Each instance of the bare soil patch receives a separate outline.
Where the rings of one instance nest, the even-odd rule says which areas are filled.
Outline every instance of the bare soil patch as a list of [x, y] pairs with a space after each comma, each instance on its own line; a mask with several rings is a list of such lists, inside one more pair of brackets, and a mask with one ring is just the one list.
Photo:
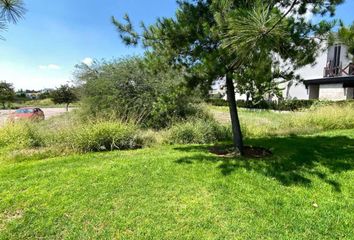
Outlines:
[[[269, 150], [261, 147], [245, 146], [244, 149], [244, 157], [249, 158], [263, 158], [268, 157], [272, 155], [272, 152]], [[219, 145], [217, 145], [210, 148], [209, 147], [209, 152], [219, 156], [222, 157], [232, 157], [239, 156], [239, 152], [237, 154], [233, 146], [229, 145], [225, 146]]]

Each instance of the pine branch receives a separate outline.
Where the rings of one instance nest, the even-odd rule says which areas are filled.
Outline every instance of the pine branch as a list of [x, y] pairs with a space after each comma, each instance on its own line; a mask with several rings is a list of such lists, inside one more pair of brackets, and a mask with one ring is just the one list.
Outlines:
[[263, 34], [264, 36], [267, 35], [277, 27], [277, 24], [278, 26], [289, 13], [290, 15], [290, 13], [294, 8], [296, 5], [298, 1], [299, 0], [294, 0], [294, 1], [290, 7], [281, 17], [274, 25]]

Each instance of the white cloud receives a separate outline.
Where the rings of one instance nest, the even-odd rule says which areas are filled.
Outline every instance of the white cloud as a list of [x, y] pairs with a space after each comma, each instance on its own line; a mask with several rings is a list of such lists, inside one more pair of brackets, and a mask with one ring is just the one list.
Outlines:
[[37, 66], [40, 68], [38, 69], [45, 70], [58, 70], [62, 68], [58, 65], [54, 64], [49, 64], [47, 65], [41, 65]]
[[313, 6], [310, 6], [307, 10], [307, 11], [304, 16], [306, 21], [311, 21], [313, 19], [314, 15], [312, 11], [313, 11]]
[[[310, 4], [307, 9], [306, 13], [304, 13], [304, 14], [300, 16], [299, 14], [295, 14], [295, 16], [293, 13], [293, 17], [297, 18], [302, 17], [308, 22], [312, 20], [314, 16], [313, 11], [312, 13], [314, 6]], [[290, 8], [286, 8], [280, 7], [278, 4], [278, 9], [279, 7], [280, 11], [284, 13], [288, 11], [289, 9]], [[299, 9], [299, 5], [297, 5], [294, 10], [297, 12]]]
[[61, 70], [39, 70], [39, 68], [34, 67], [30, 65], [26, 62], [22, 63], [18, 63], [10, 61], [0, 61], [0, 80], [4, 80], [8, 82], [13, 83], [16, 89], [31, 89], [38, 90], [46, 88], [54, 88], [73, 80], [72, 79], [72, 69], [67, 69], [62, 68]]
[[89, 57], [86, 57], [86, 58], [82, 60], [82, 63], [86, 64], [87, 66], [91, 66], [93, 63], [93, 59]]

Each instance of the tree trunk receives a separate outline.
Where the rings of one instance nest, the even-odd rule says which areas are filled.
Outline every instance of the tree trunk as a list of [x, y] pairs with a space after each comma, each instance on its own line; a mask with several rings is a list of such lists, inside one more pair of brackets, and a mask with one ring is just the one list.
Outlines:
[[243, 138], [240, 125], [239, 116], [238, 116], [236, 100], [235, 93], [235, 89], [232, 77], [232, 76], [233, 75], [228, 73], [226, 76], [227, 96], [229, 107], [231, 119], [232, 128], [233, 136], [233, 141], [236, 152], [237, 150], [242, 156], [244, 153]]
[[66, 106], [66, 112], [68, 112], [69, 107], [69, 103], [67, 103]]

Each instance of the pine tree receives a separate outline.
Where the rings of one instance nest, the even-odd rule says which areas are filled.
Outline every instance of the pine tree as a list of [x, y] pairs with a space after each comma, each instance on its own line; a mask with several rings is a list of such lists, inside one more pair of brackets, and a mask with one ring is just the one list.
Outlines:
[[302, 0], [275, 0], [271, 1], [249, 0], [178, 0], [178, 10], [173, 18], [158, 19], [155, 24], [148, 26], [142, 25], [142, 33], [135, 31], [128, 15], [124, 17], [125, 23], [121, 23], [113, 17], [112, 22], [116, 27], [123, 42], [127, 44], [136, 46], [140, 43], [148, 49], [148, 55], [160, 58], [174, 66], [183, 68], [190, 86], [194, 87], [198, 85], [210, 86], [213, 81], [222, 77], [226, 77], [227, 94], [230, 110], [233, 134], [233, 140], [236, 150], [243, 154], [243, 139], [237, 109], [235, 95], [235, 77], [245, 69], [250, 67], [252, 61], [259, 54], [270, 57], [275, 65], [280, 60], [273, 60], [275, 55], [284, 62], [290, 65], [287, 75], [295, 68], [314, 62], [323, 37], [332, 29], [333, 22], [323, 20], [314, 24], [306, 19], [307, 13], [310, 11], [319, 18], [327, 14], [334, 15], [336, 6], [344, 0], [318, 0], [314, 1]]
[[[21, 19], [22, 19], [26, 11], [25, 7], [24, 9], [24, 4], [22, 0], [0, 0], [0, 31], [2, 30], [6, 30], [9, 23], [13, 23], [15, 24]], [[0, 34], [0, 39], [4, 39], [3, 38]]]

